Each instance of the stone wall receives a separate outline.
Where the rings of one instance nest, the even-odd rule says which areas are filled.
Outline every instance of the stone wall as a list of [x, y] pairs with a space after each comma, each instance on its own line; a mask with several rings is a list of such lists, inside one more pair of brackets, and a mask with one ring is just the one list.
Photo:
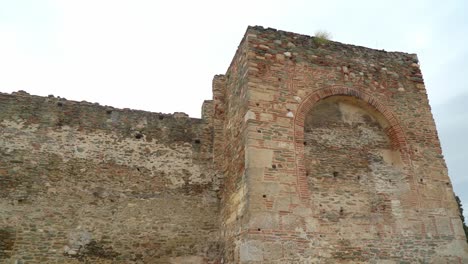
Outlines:
[[106, 107], [84, 102], [75, 102], [53, 97], [45, 98], [19, 93], [11, 95], [0, 93], [0, 263], [214, 263], [220, 260], [222, 249], [219, 240], [219, 202], [218, 195], [219, 183], [212, 168], [211, 154], [212, 148], [211, 132], [205, 121], [190, 118], [181, 112], [171, 115]]
[[226, 261], [230, 262], [237, 261], [236, 254], [239, 250], [239, 231], [244, 220], [248, 198], [248, 188], [244, 173], [245, 167], [245, 151], [246, 127], [245, 117], [248, 107], [246, 103], [247, 83], [245, 76], [248, 70], [247, 51], [247, 44], [244, 37], [240, 44], [232, 62], [225, 75], [216, 75], [213, 84], [213, 95], [215, 103], [216, 126], [215, 124], [214, 142], [215, 164], [218, 164], [218, 172], [223, 175], [222, 195], [221, 226], [225, 247], [225, 251], [224, 256]]

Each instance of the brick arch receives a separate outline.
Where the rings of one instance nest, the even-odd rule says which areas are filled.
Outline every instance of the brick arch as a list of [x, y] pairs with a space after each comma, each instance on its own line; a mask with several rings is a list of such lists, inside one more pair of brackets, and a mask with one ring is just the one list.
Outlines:
[[369, 94], [361, 90], [357, 90], [352, 88], [339, 86], [335, 86], [333, 87], [323, 88], [314, 92], [306, 97], [299, 105], [294, 120], [294, 133], [295, 155], [297, 180], [299, 196], [301, 199], [308, 200], [310, 196], [307, 180], [304, 158], [305, 158], [304, 135], [304, 128], [306, 116], [316, 103], [319, 101], [332, 96], [350, 96], [359, 99], [368, 104], [381, 114], [388, 123], [388, 127], [385, 128], [385, 132], [390, 139], [392, 148], [400, 151], [402, 160], [405, 165], [409, 165], [409, 154], [407, 140], [397, 118], [395, 116], [387, 107], [382, 104], [375, 98]]

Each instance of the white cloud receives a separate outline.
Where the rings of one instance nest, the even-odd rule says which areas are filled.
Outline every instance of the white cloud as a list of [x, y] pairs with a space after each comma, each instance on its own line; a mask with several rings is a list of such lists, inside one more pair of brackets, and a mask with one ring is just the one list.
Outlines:
[[[2, 39], [0, 68], [4, 76], [0, 80], [2, 92], [23, 89], [35, 94], [45, 95], [51, 93], [73, 99], [95, 101], [120, 107], [128, 107], [167, 112], [184, 111], [193, 116], [198, 116], [202, 100], [211, 98], [211, 80], [213, 75], [225, 72], [247, 25], [262, 25], [305, 34], [312, 34], [318, 29], [330, 31], [336, 40], [344, 42], [390, 50], [418, 52], [426, 78], [432, 102], [438, 103], [461, 90], [457, 85], [439, 89], [441, 77], [439, 64], [451, 65], [464, 48], [463, 41], [446, 41], [453, 35], [464, 38], [467, 29], [456, 19], [461, 15], [453, 5], [441, 4], [434, 8], [423, 1], [408, 2], [396, 1], [390, 5], [373, 1], [354, 2], [330, 1], [325, 3], [312, 1], [192, 1], [125, 1], [121, 0], [43, 1], [0, 2], [0, 35]], [[446, 21], [453, 23], [445, 27], [439, 26]]]

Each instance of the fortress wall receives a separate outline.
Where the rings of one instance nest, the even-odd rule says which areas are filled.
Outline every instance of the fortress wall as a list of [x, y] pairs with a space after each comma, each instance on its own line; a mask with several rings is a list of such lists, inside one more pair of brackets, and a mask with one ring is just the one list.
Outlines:
[[[438, 263], [460, 263], [468, 261], [468, 252], [452, 189], [431, 112], [417, 58], [414, 54], [376, 50], [333, 42], [322, 44], [312, 37], [260, 27], [250, 27], [246, 33], [249, 47], [248, 98], [248, 121], [246, 147], [246, 180], [249, 191], [245, 221], [242, 226], [239, 258], [242, 263], [257, 263], [263, 261], [270, 263], [365, 263], [377, 260], [393, 263], [433, 262]], [[318, 106], [327, 99], [329, 106]]]
[[212, 137], [210, 126], [202, 120], [190, 118], [181, 112], [171, 115], [107, 107], [85, 102], [76, 102], [54, 97], [43, 98], [21, 92], [13, 94], [0, 94], [0, 263], [125, 263], [213, 263], [219, 260], [222, 249], [219, 240], [219, 202], [217, 194], [219, 183], [212, 168]]
[[213, 78], [213, 99], [203, 102], [201, 119], [193, 119], [182, 113], [164, 114], [114, 108], [85, 102], [75, 102], [61, 98], [32, 96], [24, 92], [0, 95], [0, 262], [15, 263], [330, 263], [468, 263], [468, 249], [430, 108], [416, 55], [364, 48], [261, 27], [249, 27], [226, 73]]

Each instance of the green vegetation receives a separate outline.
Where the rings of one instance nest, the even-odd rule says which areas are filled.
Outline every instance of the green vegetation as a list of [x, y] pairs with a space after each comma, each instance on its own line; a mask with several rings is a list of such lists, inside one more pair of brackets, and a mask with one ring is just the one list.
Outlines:
[[466, 236], [467, 242], [468, 244], [468, 226], [466, 225], [465, 220], [463, 213], [463, 209], [460, 198], [459, 197], [455, 195], [456, 201], [458, 205], [460, 216], [461, 219], [463, 224], [463, 228]]
[[326, 31], [318, 30], [320, 31], [316, 31], [313, 40], [314, 41], [316, 45], [321, 46], [325, 45], [330, 42], [331, 38], [332, 37], [330, 33]]

